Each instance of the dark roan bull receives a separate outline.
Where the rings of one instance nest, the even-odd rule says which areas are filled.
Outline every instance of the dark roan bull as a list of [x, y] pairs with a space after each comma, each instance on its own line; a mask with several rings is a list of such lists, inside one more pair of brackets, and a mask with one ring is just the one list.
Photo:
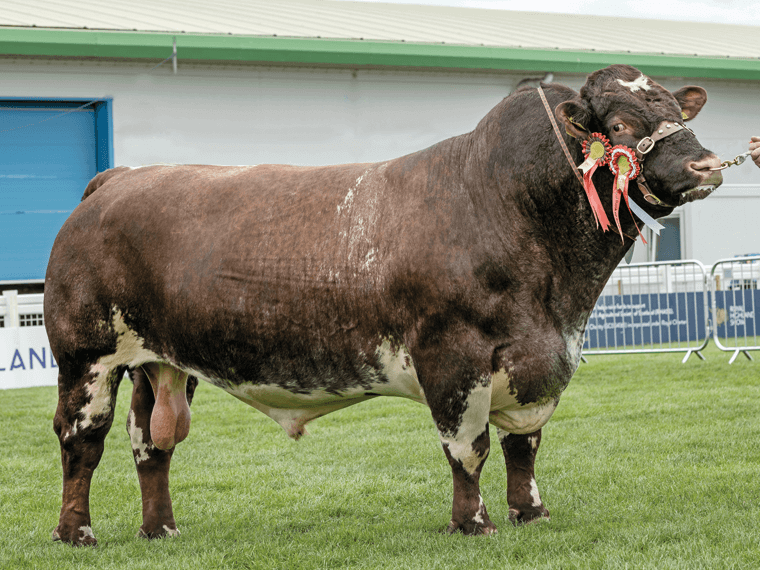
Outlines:
[[[189, 434], [191, 399], [199, 377], [272, 417], [293, 439], [303, 435], [306, 422], [330, 412], [380, 395], [405, 397], [429, 406], [453, 475], [453, 511], [447, 531], [484, 535], [496, 531], [479, 492], [479, 475], [489, 452], [489, 424], [496, 426], [506, 462], [509, 521], [526, 522], [548, 516], [534, 479], [534, 463], [542, 432], [579, 362], [586, 323], [603, 286], [638, 235], [632, 214], [620, 207], [621, 232], [600, 230], [585, 192], [564, 154], [537, 89], [520, 89], [498, 104], [471, 132], [387, 162], [318, 167], [161, 165], [136, 168], [119, 167], [96, 175], [55, 241], [45, 280], [45, 321], [53, 353], [59, 365], [59, 401], [53, 424], [62, 452], [63, 482], [62, 508], [54, 539], [77, 545], [95, 544], [89, 509], [89, 486], [113, 420], [116, 392], [125, 370], [135, 384], [127, 424], [142, 494], [143, 518], [140, 535], [151, 538], [178, 534], [167, 484], [173, 447]], [[654, 218], [670, 214], [675, 206], [706, 196], [720, 184], [719, 161], [680, 123], [697, 115], [707, 98], [703, 88], [688, 86], [671, 93], [632, 67], [616, 65], [591, 74], [579, 93], [554, 83], [542, 86], [576, 166], [583, 161], [581, 142], [600, 132], [614, 144], [648, 151], [642, 164], [654, 205], [631, 183], [630, 199]], [[613, 173], [602, 167], [593, 176], [605, 212], [611, 220]], [[651, 145], [648, 138], [665, 124], [678, 126], [680, 131]]]

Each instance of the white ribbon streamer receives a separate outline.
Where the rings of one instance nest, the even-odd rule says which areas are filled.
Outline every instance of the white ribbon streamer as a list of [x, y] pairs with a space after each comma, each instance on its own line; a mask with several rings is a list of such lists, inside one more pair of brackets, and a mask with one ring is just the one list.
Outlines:
[[629, 206], [632, 212], [648, 227], [656, 234], [659, 235], [661, 230], [664, 229], [664, 226], [658, 222], [644, 211], [641, 207], [632, 200], [629, 200]]

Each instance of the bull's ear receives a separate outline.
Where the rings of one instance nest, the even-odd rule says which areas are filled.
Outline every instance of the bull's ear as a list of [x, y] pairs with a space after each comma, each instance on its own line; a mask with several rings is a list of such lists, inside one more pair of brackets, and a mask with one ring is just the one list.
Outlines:
[[707, 100], [707, 93], [703, 88], [696, 86], [686, 86], [672, 93], [682, 109], [682, 117], [684, 121], [688, 121], [694, 118], [701, 110]]
[[555, 109], [555, 115], [559, 122], [563, 123], [567, 134], [577, 139], [586, 140], [590, 137], [590, 132], [587, 127], [590, 116], [590, 113], [584, 105], [576, 100], [568, 100], [558, 105]]

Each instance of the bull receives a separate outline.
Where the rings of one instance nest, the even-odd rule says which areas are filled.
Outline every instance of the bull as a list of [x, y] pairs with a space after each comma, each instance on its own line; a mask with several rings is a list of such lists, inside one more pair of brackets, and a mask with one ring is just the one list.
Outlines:
[[[134, 387], [127, 425], [142, 494], [143, 520], [139, 534], [149, 538], [177, 535], [167, 478], [174, 447], [189, 434], [191, 399], [199, 378], [219, 387], [277, 421], [292, 439], [304, 434], [307, 421], [377, 396], [401, 396], [428, 405], [453, 475], [453, 508], [447, 531], [478, 535], [496, 532], [479, 491], [479, 477], [490, 448], [489, 425], [495, 426], [506, 461], [509, 521], [528, 522], [549, 516], [535, 481], [534, 464], [542, 431], [579, 363], [586, 323], [604, 284], [634, 242], [638, 225], [632, 212], [613, 208], [614, 173], [601, 167], [592, 175], [600, 205], [595, 210], [574, 170], [584, 159], [581, 143], [601, 134], [613, 145], [639, 150], [643, 184], [627, 195], [642, 217], [661, 218], [688, 201], [703, 198], [721, 184], [718, 158], [702, 146], [682, 121], [695, 118], [707, 99], [704, 89], [690, 85], [671, 93], [634, 68], [617, 64], [589, 75], [579, 93], [556, 83], [518, 90], [494, 107], [473, 131], [400, 158], [377, 163], [311, 167], [276, 165], [244, 166], [162, 165], [108, 170], [96, 176], [55, 240], [46, 274], [44, 315], [51, 349], [59, 365], [59, 399], [53, 425], [60, 442], [63, 476], [62, 510], [52, 538], [76, 545], [95, 545], [89, 509], [89, 487], [114, 418], [116, 390], [127, 371]], [[601, 214], [618, 219], [619, 227], [598, 228]], [[678, 126], [666, 139], [655, 134], [666, 127]]]

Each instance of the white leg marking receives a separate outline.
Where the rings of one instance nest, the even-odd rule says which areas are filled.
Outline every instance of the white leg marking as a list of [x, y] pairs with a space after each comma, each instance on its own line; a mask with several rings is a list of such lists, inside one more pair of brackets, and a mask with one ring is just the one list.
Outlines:
[[135, 419], [133, 410], [130, 410], [128, 416], [128, 430], [133, 450], [135, 453], [135, 460], [137, 464], [149, 459], [148, 451], [154, 448], [154, 447], [151, 441], [146, 442], [143, 437], [143, 432], [142, 428], [137, 427], [135, 423]]
[[479, 496], [479, 507], [477, 512], [473, 519], [477, 524], [483, 524], [484, 522], [485, 506], [483, 501], [482, 496]]
[[532, 506], [535, 507], [541, 506], [542, 503], [540, 497], [538, 489], [537, 484], [534, 478], [532, 478], [530, 484], [530, 493], [532, 500]]
[[446, 445], [452, 458], [461, 462], [465, 470], [470, 474], [474, 473], [484, 457], [473, 449], [472, 444], [483, 432], [487, 425], [489, 414], [491, 392], [490, 382], [487, 386], [477, 385], [468, 396], [466, 401], [467, 406], [462, 416], [460, 425], [456, 433], [439, 433], [442, 443]]
[[163, 529], [167, 532], [166, 536], [169, 537], [175, 537], [180, 535], [180, 533], [179, 529], [170, 529], [167, 525], [163, 525]]
[[538, 437], [536, 436], [532, 436], [528, 438], [532, 451], [536, 451], [538, 447]]
[[94, 380], [85, 387], [91, 400], [79, 411], [84, 418], [80, 424], [79, 428], [85, 428], [92, 425], [94, 417], [101, 416], [109, 412], [113, 403], [111, 395], [110, 385], [113, 380], [113, 371], [119, 366], [125, 366], [135, 367], [150, 362], [163, 360], [157, 354], [143, 348], [144, 341], [133, 331], [128, 328], [123, 319], [122, 312], [114, 307], [112, 321], [114, 330], [117, 334], [117, 347], [115, 353], [101, 357], [90, 369], [90, 373], [94, 375]]
[[78, 529], [82, 534], [82, 535], [79, 540], [83, 540], [88, 537], [93, 539], [95, 538], [92, 530], [90, 526], [82, 526]]

